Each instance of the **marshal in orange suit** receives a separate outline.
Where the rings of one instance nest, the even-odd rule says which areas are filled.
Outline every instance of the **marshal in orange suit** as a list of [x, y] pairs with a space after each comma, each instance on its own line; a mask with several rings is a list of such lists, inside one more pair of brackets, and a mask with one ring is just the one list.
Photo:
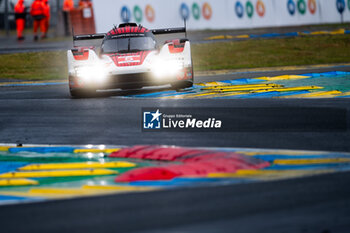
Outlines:
[[26, 8], [24, 4], [24, 0], [18, 0], [17, 4], [16, 4], [14, 9], [15, 13], [16, 22], [17, 38], [20, 42], [20, 40], [24, 40], [23, 31], [25, 27], [26, 17]]

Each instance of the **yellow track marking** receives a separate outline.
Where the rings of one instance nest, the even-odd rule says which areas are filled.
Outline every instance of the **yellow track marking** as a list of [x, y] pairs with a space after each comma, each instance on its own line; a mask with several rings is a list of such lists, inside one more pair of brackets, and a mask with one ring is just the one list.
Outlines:
[[306, 165], [319, 164], [338, 163], [350, 163], [350, 158], [320, 158], [316, 159], [278, 159], [274, 160], [273, 164], [284, 165]]
[[86, 189], [76, 188], [33, 188], [29, 190], [28, 193], [31, 194], [42, 196], [48, 196], [52, 195], [57, 196], [63, 195], [63, 196], [67, 195], [72, 196], [79, 195], [77, 196], [86, 195], [100, 194], [107, 191], [84, 190]]
[[120, 191], [147, 191], [154, 190], [157, 188], [143, 187], [136, 187], [130, 186], [106, 185], [85, 185], [84, 184], [83, 189], [99, 190], [103, 190]]
[[294, 75], [281, 75], [283, 76], [268, 77], [258, 78], [256, 79], [261, 79], [267, 81], [273, 81], [286, 80], [290, 80], [303, 79], [310, 78], [310, 76], [306, 76]]
[[327, 35], [328, 34], [329, 36], [330, 32], [326, 31], [317, 31], [309, 33], [312, 35]]
[[215, 89], [216, 92], [221, 93], [227, 92], [240, 91], [250, 91], [265, 90], [274, 89], [279, 87], [269, 86], [258, 86], [256, 87], [237, 87], [236, 89], [236, 87], [221, 89]]
[[319, 92], [314, 93], [310, 93], [309, 96], [310, 97], [327, 97], [337, 95], [342, 93], [342, 92], [335, 90], [331, 91]]
[[76, 163], [65, 163], [35, 164], [28, 165], [24, 167], [17, 169], [22, 171], [41, 170], [49, 170], [70, 169], [81, 169], [102, 168], [122, 168], [135, 167], [136, 165], [135, 163], [120, 161], [116, 162], [110, 162], [102, 163], [96, 162]]
[[106, 169], [87, 169], [83, 170], [66, 170], [44, 171], [24, 172], [12, 172], [1, 174], [0, 173], [0, 178], [33, 178], [38, 177], [36, 178], [43, 177], [62, 177], [83, 176], [93, 176], [106, 175], [110, 175], [119, 174], [117, 173], [119, 172]]
[[197, 98], [201, 98], [199, 97], [208, 98], [221, 97], [228, 96], [239, 95], [250, 94], [250, 92], [235, 92], [225, 93], [213, 92], [207, 92], [203, 93], [195, 94], [182, 95], [167, 97], [163, 97], [161, 98], [170, 99], [180, 99]]
[[0, 146], [0, 151], [8, 151], [10, 147], [4, 146]]
[[274, 91], [283, 92], [294, 91], [311, 90], [318, 89], [322, 89], [325, 87], [313, 86], [302, 86], [298, 87], [292, 87], [278, 88], [274, 88], [263, 90], [257, 90], [256, 93], [270, 91]]
[[75, 148], [74, 153], [112, 153], [120, 150], [120, 148], [115, 148], [113, 149], [76, 149]]
[[237, 85], [227, 85], [217, 86], [213, 86], [202, 88], [200, 89], [203, 90], [209, 90], [226, 89], [230, 89], [243, 88], [247, 88], [264, 87], [283, 87], [283, 85], [276, 84], [270, 83], [266, 84], [255, 84]]
[[206, 86], [216, 86], [227, 85], [227, 83], [217, 82], [207, 82], [203, 83], [199, 83], [195, 85]]
[[[26, 192], [14, 191], [0, 191], [0, 195], [13, 196], [19, 197], [36, 198], [42, 198], [42, 196], [39, 196], [39, 195]], [[58, 198], [62, 196], [44, 196], [44, 197], [49, 199], [54, 198]]]
[[205, 38], [205, 40], [215, 40], [230, 39], [236, 38], [240, 39], [245, 38], [250, 38], [250, 36], [246, 34], [242, 34], [244, 35], [231, 36], [233, 35], [221, 35], [213, 36]]
[[333, 170], [328, 169], [326, 170], [273, 170], [239, 170], [235, 173], [212, 173], [208, 175], [208, 177], [215, 178], [242, 178], [263, 179], [261, 180], [278, 179], [289, 178], [300, 177], [304, 176], [321, 174], [333, 172]]
[[81, 188], [33, 188], [26, 192], [0, 192], [0, 194], [17, 196], [32, 197], [56, 198], [61, 198], [78, 196], [95, 195], [114, 193], [128, 192], [145, 191], [151, 191], [157, 188], [139, 187], [115, 186], [110, 186], [86, 185]]
[[34, 185], [38, 185], [39, 183], [38, 181], [26, 179], [0, 179], [0, 186], [17, 186]]
[[330, 32], [331, 35], [338, 35], [345, 34], [345, 29], [338, 29], [340, 30], [335, 30]]
[[[182, 95], [176, 96], [164, 97], [162, 97], [166, 99], [181, 98], [197, 98], [202, 97], [206, 98], [206, 97], [210, 98], [217, 97], [223, 97], [227, 96], [240, 95], [258, 93], [270, 92], [272, 91], [283, 92], [296, 91], [307, 90], [322, 89], [323, 87], [315, 86], [311, 86], [289, 87], [283, 87], [282, 85], [278, 85], [274, 84], [277, 86], [270, 85], [272, 86], [263, 85], [263, 86], [254, 85], [256, 86], [246, 87], [237, 87], [237, 88], [234, 86], [230, 87], [226, 86], [223, 88], [218, 87], [212, 88], [207, 89], [212, 91], [201, 93]], [[202, 90], [208, 90], [206, 89], [202, 88], [204, 89]]]
[[54, 197], [61, 196], [74, 196], [95, 195], [111, 193], [130, 192], [141, 191], [145, 191], [156, 190], [153, 188], [134, 187], [110, 186], [91, 186], [87, 185], [80, 188], [33, 188], [28, 191], [29, 194], [45, 197], [50, 196], [56, 196]]
[[270, 86], [272, 87], [265, 87], [247, 88], [228, 89], [223, 89], [219, 91], [223, 92], [240, 91], [254, 91], [250, 93], [257, 93], [274, 91], [283, 92], [291, 91], [308, 90], [317, 89], [321, 89], [324, 87], [314, 86], [309, 86], [291, 87], [276, 87]]
[[340, 95], [341, 96], [349, 96], [350, 94], [350, 90], [349, 92], [345, 92]]
[[87, 185], [80, 188], [49, 188], [51, 187], [45, 188], [33, 188], [28, 191], [24, 192], [0, 192], [0, 195], [19, 196], [24, 197], [51, 198], [66, 198], [80, 196], [86, 196], [106, 194], [115, 193], [127, 192], [144, 191], [152, 191], [158, 188], [139, 187], [107, 186], [101, 186]]
[[250, 38], [250, 36], [246, 34], [242, 35], [234, 36], [234, 38]]
[[205, 40], [216, 40], [225, 39], [225, 35], [216, 35], [218, 36], [213, 36], [205, 38]]

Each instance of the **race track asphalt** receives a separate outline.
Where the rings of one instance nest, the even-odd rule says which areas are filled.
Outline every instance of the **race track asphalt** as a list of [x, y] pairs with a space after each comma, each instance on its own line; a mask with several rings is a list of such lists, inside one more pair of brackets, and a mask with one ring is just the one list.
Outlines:
[[[350, 135], [346, 128], [342, 131], [318, 132], [300, 132], [296, 131], [284, 132], [272, 132], [266, 129], [269, 125], [273, 126], [277, 119], [271, 115], [262, 120], [262, 116], [248, 116], [234, 109], [243, 108], [273, 108], [286, 110], [291, 109], [318, 107], [323, 109], [336, 108], [349, 110], [350, 102], [349, 98], [319, 99], [274, 99], [270, 98], [256, 99], [183, 99], [171, 100], [132, 98], [121, 98], [126, 95], [164, 89], [168, 87], [134, 91], [114, 91], [96, 98], [78, 99], [71, 99], [66, 85], [44, 86], [0, 87], [0, 142], [6, 143], [39, 144], [101, 144], [124, 145], [147, 144], [160, 144], [186, 146], [235, 147], [262, 148], [294, 149], [340, 151], [350, 151]], [[210, 112], [219, 107], [227, 108], [227, 115], [237, 120], [237, 124], [247, 118], [253, 123], [262, 121], [266, 123], [262, 128], [257, 128], [249, 132], [191, 132], [141, 132], [141, 110], [146, 107], [154, 108], [207, 107], [206, 113], [210, 117]], [[306, 73], [306, 70], [267, 73], [233, 74], [203, 77], [198, 77], [196, 82], [202, 81], [232, 79], [251, 76], [256, 77], [267, 75], [277, 75], [281, 73]], [[323, 72], [328, 69], [319, 69], [312, 72]], [[331, 122], [337, 118], [330, 117], [327, 121]], [[348, 70], [349, 66], [342, 69]]]
[[350, 217], [349, 211], [350, 205], [350, 188], [349, 184], [350, 172], [271, 182], [261, 182], [250, 184], [174, 189], [141, 193], [122, 194], [43, 202], [27, 204], [0, 206], [1, 232], [10, 233], [14, 232], [57, 233], [65, 232], [104, 233], [126, 232], [149, 233], [246, 233], [265, 232], [274, 233], [349, 233]]
[[[350, 191], [349, 187], [350, 173], [346, 172], [305, 178], [250, 184], [206, 187], [191, 189], [182, 189], [133, 194], [104, 196], [0, 207], [0, 217], [4, 232], [165, 232], [277, 232], [320, 233], [347, 232], [350, 227]], [[115, 145], [160, 144], [186, 146], [268, 148], [331, 151], [350, 151], [350, 135], [347, 129], [340, 132], [266, 132], [258, 129], [254, 132], [189, 133], [177, 132], [141, 132], [141, 108], [146, 107], [158, 108], [167, 107], [208, 107], [208, 114], [217, 107], [227, 107], [227, 114], [239, 121], [247, 116], [234, 110], [238, 108], [278, 108], [289, 109], [316, 107], [324, 109], [335, 108], [345, 109], [349, 112], [350, 100], [346, 98], [322, 99], [194, 99], [168, 100], [156, 99], [122, 98], [131, 93], [127, 91], [115, 91], [97, 98], [77, 99], [70, 98], [67, 85], [42, 86], [0, 87], [0, 142], [31, 144], [111, 144]], [[269, 73], [241, 73], [203, 77], [198, 77], [197, 81], [214, 81], [252, 76], [276, 75], [290, 71]], [[265, 119], [255, 116], [249, 116], [250, 121], [263, 121], [272, 126], [277, 119], [267, 115]], [[318, 69], [311, 72], [325, 72], [327, 69]], [[305, 70], [290, 73], [308, 73]], [[140, 90], [136, 92], [148, 92], [154, 90]]]

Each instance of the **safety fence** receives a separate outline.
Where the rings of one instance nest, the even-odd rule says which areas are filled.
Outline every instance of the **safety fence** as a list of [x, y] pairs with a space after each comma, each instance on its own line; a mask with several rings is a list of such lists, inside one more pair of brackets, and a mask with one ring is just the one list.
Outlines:
[[115, 24], [132, 21], [146, 26], [152, 28], [178, 26], [183, 24], [185, 18], [189, 29], [220, 29], [243, 28], [268, 27], [286, 26], [316, 24], [350, 22], [350, 0], [190, 0], [127, 0], [118, 1], [112, 0], [94, 0], [95, 20], [98, 32], [104, 32], [110, 29]]

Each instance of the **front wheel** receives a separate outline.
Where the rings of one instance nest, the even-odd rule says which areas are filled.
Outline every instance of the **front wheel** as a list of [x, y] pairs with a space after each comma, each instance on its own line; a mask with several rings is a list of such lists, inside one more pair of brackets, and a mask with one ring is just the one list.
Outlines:
[[189, 81], [180, 81], [176, 82], [171, 84], [171, 85], [173, 89], [177, 89], [176, 90], [189, 88], [193, 86], [193, 82]]
[[71, 97], [76, 98], [83, 98], [92, 97], [96, 95], [96, 90], [88, 89], [70, 89], [70, 93]]

